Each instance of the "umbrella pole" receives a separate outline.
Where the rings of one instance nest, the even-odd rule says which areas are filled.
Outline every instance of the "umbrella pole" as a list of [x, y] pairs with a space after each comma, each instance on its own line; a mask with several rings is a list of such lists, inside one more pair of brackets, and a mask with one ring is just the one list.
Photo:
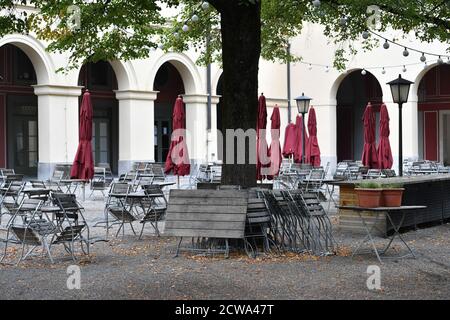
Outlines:
[[177, 189], [180, 189], [180, 178], [177, 174]]

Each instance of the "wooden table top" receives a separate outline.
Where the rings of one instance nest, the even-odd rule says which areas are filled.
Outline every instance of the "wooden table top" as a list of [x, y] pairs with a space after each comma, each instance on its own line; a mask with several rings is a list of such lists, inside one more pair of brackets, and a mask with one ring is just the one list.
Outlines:
[[[380, 183], [381, 184], [404, 184], [402, 185], [417, 184], [430, 182], [445, 181], [450, 181], [450, 174], [429, 174], [431, 175], [411, 176], [396, 177], [386, 178], [372, 179], [371, 181]], [[368, 181], [359, 179], [357, 180], [343, 180], [334, 182], [331, 184], [346, 186], [354, 186], [361, 183], [365, 183]]]
[[425, 209], [428, 207], [424, 206], [410, 206], [390, 207], [383, 207], [369, 208], [365, 208], [358, 206], [336, 206], [336, 208], [348, 210], [363, 211], [397, 211], [412, 210]]

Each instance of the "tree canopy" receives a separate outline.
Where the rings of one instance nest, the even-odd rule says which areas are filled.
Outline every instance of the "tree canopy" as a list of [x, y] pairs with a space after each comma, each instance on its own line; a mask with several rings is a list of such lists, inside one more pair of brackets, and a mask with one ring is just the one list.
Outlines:
[[[70, 51], [70, 68], [86, 61], [111, 60], [117, 59], [126, 60], [149, 57], [155, 49], [182, 51], [192, 47], [201, 52], [199, 62], [221, 61], [221, 32], [220, 15], [232, 2], [242, 6], [255, 5], [259, 0], [210, 0], [207, 8], [202, 1], [192, 0], [151, 0], [139, 1], [117, 0], [90, 1], [72, 0], [36, 0], [26, 1], [0, 0], [0, 7], [2, 11], [0, 18], [0, 35], [16, 32], [23, 33], [34, 32], [40, 39], [50, 41], [49, 51]], [[313, 22], [323, 25], [325, 34], [334, 42], [340, 44], [336, 52], [335, 67], [342, 69], [349, 55], [354, 53], [354, 41], [362, 41], [361, 34], [369, 28], [376, 28], [379, 33], [390, 28], [401, 30], [406, 33], [413, 31], [419, 40], [426, 41], [438, 40], [447, 44], [450, 38], [450, 0], [376, 0], [326, 0], [319, 1], [303, 0], [261, 0], [261, 56], [268, 60], [287, 60], [286, 44], [294, 37], [300, 33], [305, 22]], [[377, 43], [378, 39], [370, 38], [364, 40], [365, 48], [370, 49]], [[25, 13], [22, 8], [27, 3], [39, 9], [30, 13]], [[291, 55], [290, 60], [301, 59]], [[206, 47], [207, 38], [210, 43]], [[374, 3], [379, 9], [373, 8]]]

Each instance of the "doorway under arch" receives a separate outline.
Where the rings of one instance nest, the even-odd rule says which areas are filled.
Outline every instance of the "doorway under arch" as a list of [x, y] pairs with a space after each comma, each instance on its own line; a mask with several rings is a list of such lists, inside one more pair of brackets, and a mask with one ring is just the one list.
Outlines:
[[432, 67], [421, 80], [418, 89], [418, 101], [419, 154], [422, 159], [434, 161], [442, 161], [446, 166], [450, 165], [450, 65], [443, 64]]
[[174, 104], [178, 96], [185, 93], [185, 87], [181, 75], [175, 66], [169, 62], [165, 62], [157, 71], [153, 85], [154, 90], [158, 91], [157, 98], [154, 105], [154, 148], [155, 162], [163, 162], [166, 160], [170, 145], [172, 129], [172, 116]]
[[359, 69], [352, 72], [343, 79], [339, 86], [336, 97], [337, 101], [337, 158], [338, 162], [348, 160], [360, 160], [362, 154], [364, 142], [363, 125], [362, 119], [365, 108], [370, 101], [376, 114], [378, 122], [379, 118], [379, 111], [382, 101], [382, 90], [380, 84], [373, 74], [368, 72], [364, 76]]
[[33, 177], [37, 176], [38, 162], [38, 100], [36, 95], [32, 86], [37, 84], [37, 77], [35, 69], [30, 59], [24, 51], [12, 44], [8, 44], [0, 47], [0, 126], [2, 129], [0, 133], [0, 167], [5, 167], [12, 168], [18, 173]]
[[[94, 160], [94, 164], [105, 163], [109, 164], [113, 173], [118, 173], [118, 153], [119, 155], [118, 136], [119, 127], [118, 122], [118, 102], [114, 91], [118, 88], [116, 75], [110, 63], [106, 61], [101, 61], [94, 63], [86, 63], [81, 69], [79, 74], [78, 85], [85, 87], [83, 93], [87, 88], [91, 94], [93, 109], [93, 135], [92, 144]], [[80, 97], [80, 104], [81, 106], [82, 97]]]

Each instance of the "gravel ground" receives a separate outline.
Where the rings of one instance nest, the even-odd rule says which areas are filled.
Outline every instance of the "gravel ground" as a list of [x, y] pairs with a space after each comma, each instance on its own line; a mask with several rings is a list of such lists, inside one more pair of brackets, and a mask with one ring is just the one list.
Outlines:
[[[91, 246], [91, 256], [79, 258], [81, 272], [81, 290], [67, 290], [67, 267], [74, 263], [56, 246], [53, 251], [56, 264], [51, 265], [47, 259], [36, 256], [16, 266], [0, 265], [0, 299], [217, 299], [450, 299], [450, 224], [405, 233], [404, 237], [417, 255], [417, 259], [389, 260], [380, 265], [374, 255], [363, 255], [352, 258], [350, 252], [362, 237], [334, 231], [334, 235], [340, 247], [338, 256], [318, 257], [291, 254], [262, 256], [251, 260], [241, 253], [233, 253], [228, 260], [221, 256], [206, 257], [184, 254], [177, 258], [172, 257], [177, 241], [173, 238], [153, 236], [150, 225], [146, 229], [145, 235], [141, 241], [129, 231], [125, 237], [113, 238], [108, 242], [99, 242]], [[83, 203], [90, 223], [101, 220], [103, 212], [103, 199], [97, 195], [95, 199], [89, 199]], [[369, 265], [379, 265], [381, 272], [381, 290], [368, 290], [366, 283], [368, 278], [367, 269]], [[91, 228], [93, 235], [104, 236], [104, 228]], [[386, 240], [377, 238], [377, 242], [381, 247]], [[398, 241], [393, 248], [403, 250]]]

